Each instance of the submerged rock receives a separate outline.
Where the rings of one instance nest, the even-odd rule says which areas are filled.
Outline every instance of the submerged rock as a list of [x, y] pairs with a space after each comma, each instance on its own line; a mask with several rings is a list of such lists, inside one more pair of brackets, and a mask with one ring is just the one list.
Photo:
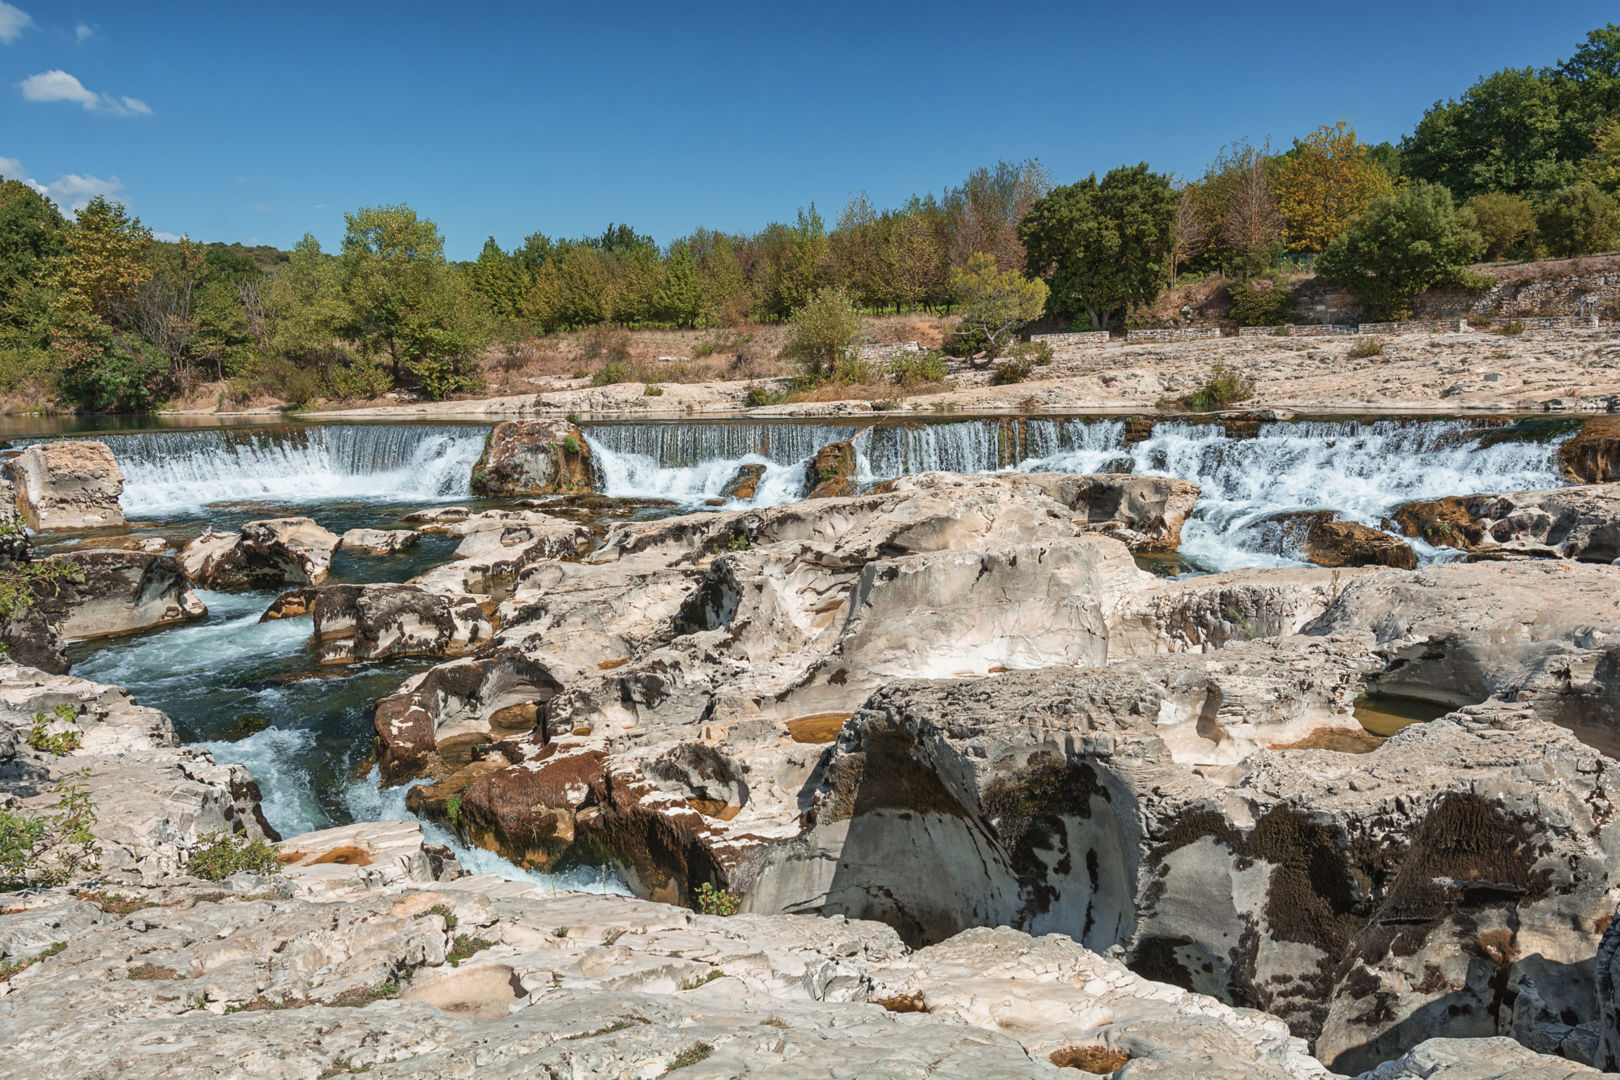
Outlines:
[[1328, 510], [1283, 512], [1263, 518], [1246, 527], [1246, 535], [1261, 549], [1281, 557], [1303, 559], [1317, 565], [1333, 568], [1383, 566], [1411, 570], [1418, 565], [1417, 553], [1399, 537], [1356, 522], [1339, 520], [1336, 512]]
[[305, 516], [247, 522], [238, 533], [216, 533], [211, 530], [185, 545], [180, 554], [180, 563], [190, 581], [207, 589], [240, 590], [295, 585], [320, 585], [328, 575], [339, 538]]
[[590, 491], [592, 484], [590, 450], [579, 428], [566, 420], [525, 420], [504, 422], [493, 428], [483, 455], [475, 467], [471, 485], [474, 494], [492, 496], [527, 496], [572, 494]]
[[63, 440], [32, 444], [4, 465], [15, 485], [17, 505], [28, 525], [39, 530], [74, 530], [124, 525], [125, 518], [118, 501], [123, 487], [123, 476], [115, 457], [104, 443], [95, 441]]

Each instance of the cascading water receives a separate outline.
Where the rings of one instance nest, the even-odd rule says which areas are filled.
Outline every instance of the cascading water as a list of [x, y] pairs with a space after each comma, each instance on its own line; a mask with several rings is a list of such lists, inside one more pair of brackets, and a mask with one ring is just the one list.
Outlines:
[[184, 431], [156, 431], [102, 436], [118, 461], [126, 481], [121, 503], [130, 517], [154, 517], [211, 504], [236, 501], [317, 502], [343, 499], [377, 501], [429, 501], [466, 498], [472, 470], [482, 451], [488, 427], [471, 425], [344, 425], [340, 424]]
[[[1393, 505], [1411, 499], [1556, 487], [1562, 483], [1556, 460], [1558, 442], [1504, 441], [1481, 447], [1478, 425], [1458, 420], [1279, 422], [1264, 424], [1255, 438], [1231, 439], [1220, 424], [1158, 423], [1146, 439], [1127, 445], [1123, 420], [1077, 418], [1032, 418], [865, 425], [779, 424], [600, 424], [587, 431], [606, 495], [667, 498], [694, 507], [716, 497], [742, 464], [757, 463], [767, 468], [752, 506], [780, 504], [802, 496], [803, 464], [821, 445], [852, 438], [859, 458], [858, 479], [865, 483], [923, 471], [989, 472], [1001, 469], [1087, 473], [1119, 471], [1173, 476], [1195, 482], [1204, 490], [1194, 517], [1183, 530], [1182, 555], [1209, 570], [1302, 563], [1292, 533], [1268, 519], [1282, 512], [1316, 509], [1335, 510], [1341, 517], [1377, 527]], [[1420, 553], [1433, 558], [1437, 553], [1418, 542]]]

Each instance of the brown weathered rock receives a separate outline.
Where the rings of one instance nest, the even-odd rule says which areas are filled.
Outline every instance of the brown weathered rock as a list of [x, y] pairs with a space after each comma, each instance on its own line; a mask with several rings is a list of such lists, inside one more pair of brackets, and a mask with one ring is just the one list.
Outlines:
[[41, 530], [101, 528], [126, 524], [118, 500], [123, 488], [123, 475], [114, 456], [106, 444], [95, 441], [64, 440], [31, 445], [5, 465], [16, 486], [16, 504], [31, 527]]
[[806, 498], [822, 498], [852, 495], [856, 492], [854, 478], [857, 466], [857, 457], [852, 443], [848, 441], [829, 443], [817, 451], [806, 467]]
[[196, 584], [208, 589], [233, 590], [276, 587], [286, 585], [319, 585], [326, 579], [339, 538], [305, 516], [249, 522], [237, 533], [215, 533], [210, 530], [183, 547], [179, 558], [187, 577]]
[[1396, 509], [1395, 518], [1410, 535], [1419, 535], [1435, 545], [1454, 547], [1477, 553], [1499, 553], [1573, 559], [1588, 562], [1613, 563], [1620, 558], [1620, 484], [1596, 484], [1537, 491], [1467, 497], [1406, 504]]
[[1476, 550], [1485, 532], [1476, 520], [1471, 507], [1478, 497], [1447, 497], [1433, 500], [1417, 500], [1401, 504], [1393, 510], [1391, 516], [1405, 535], [1421, 539], [1436, 546], [1446, 546], [1469, 551]]
[[500, 496], [576, 494], [590, 491], [592, 482], [589, 447], [576, 425], [562, 420], [523, 420], [498, 424], [491, 433], [486, 448], [473, 473], [472, 491], [480, 495]]
[[376, 556], [393, 554], [415, 545], [419, 534], [413, 530], [385, 530], [366, 528], [357, 528], [346, 531], [339, 540], [338, 547], [345, 551]]
[[720, 494], [723, 500], [734, 501], [748, 501], [754, 498], [760, 480], [767, 469], [763, 464], [744, 464], [739, 468], [737, 473], [721, 490]]
[[1135, 552], [1173, 552], [1180, 546], [1181, 528], [1197, 502], [1201, 489], [1194, 483], [1167, 477], [1106, 474], [1079, 476], [1053, 473], [1029, 475], [1028, 481], [1037, 484], [1053, 498], [1081, 514], [1088, 530], [1100, 532], [1123, 542]]
[[1401, 569], [1414, 569], [1417, 565], [1417, 555], [1410, 546], [1392, 535], [1356, 522], [1330, 520], [1313, 523], [1308, 532], [1304, 552], [1312, 563], [1327, 567], [1386, 566]]
[[113, 549], [88, 549], [52, 556], [52, 561], [72, 566], [74, 572], [39, 603], [40, 608], [57, 626], [61, 634], [70, 638], [91, 638], [113, 636], [204, 617], [208, 610], [190, 589], [178, 559], [171, 555]]
[[1581, 483], [1604, 483], [1620, 480], [1620, 417], [1602, 416], [1588, 419], [1580, 432], [1560, 446], [1559, 460], [1567, 479]]

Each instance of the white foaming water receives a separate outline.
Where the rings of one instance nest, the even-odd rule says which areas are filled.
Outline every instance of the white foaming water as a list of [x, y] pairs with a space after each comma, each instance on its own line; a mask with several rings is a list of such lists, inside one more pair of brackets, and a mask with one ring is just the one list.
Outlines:
[[[598, 893], [627, 896], [632, 894], [613, 869], [583, 867], [561, 874], [545, 874], [527, 870], [488, 850], [464, 845], [454, 833], [435, 822], [423, 819], [421, 824], [425, 841], [451, 848], [463, 869], [474, 874], [493, 874], [508, 880], [530, 881], [550, 889]], [[356, 821], [412, 820], [413, 816], [406, 807], [406, 799], [411, 787], [430, 782], [425, 779], [389, 789], [381, 788], [378, 770], [374, 767], [365, 779], [353, 782], [344, 790], [344, 801]]]
[[385, 501], [429, 501], [464, 498], [470, 493], [471, 472], [483, 449], [487, 427], [460, 425], [334, 425], [149, 432], [104, 437], [124, 472], [125, 488], [120, 502], [131, 517], [148, 517], [225, 502], [265, 500], [301, 503], [343, 499]]
[[[666, 498], [694, 508], [713, 498], [744, 463], [764, 464], [767, 470], [752, 506], [775, 505], [803, 497], [803, 465], [820, 445], [853, 438], [861, 483], [924, 471], [988, 472], [1004, 468], [1081, 474], [1114, 471], [1173, 476], [1199, 483], [1203, 493], [1193, 517], [1183, 529], [1182, 555], [1210, 570], [1303, 563], [1290, 539], [1265, 519], [1289, 511], [1323, 509], [1376, 528], [1391, 508], [1402, 501], [1460, 494], [1481, 494], [1561, 486], [1556, 457], [1559, 442], [1503, 442], [1481, 449], [1474, 424], [1453, 420], [1268, 423], [1251, 439], [1230, 439], [1220, 424], [1159, 423], [1148, 439], [1126, 446], [1122, 420], [1042, 418], [1022, 421], [971, 420], [901, 426], [879, 423], [861, 430], [827, 425], [622, 425], [593, 427], [588, 435], [606, 495]], [[1416, 541], [1420, 556], [1430, 560], [1447, 555]]]
[[328, 827], [332, 824], [314, 794], [311, 779], [304, 764], [315, 744], [315, 735], [309, 730], [270, 727], [238, 741], [208, 741], [195, 744], [210, 752], [217, 763], [244, 765], [260, 788], [262, 809], [269, 824], [284, 838]]

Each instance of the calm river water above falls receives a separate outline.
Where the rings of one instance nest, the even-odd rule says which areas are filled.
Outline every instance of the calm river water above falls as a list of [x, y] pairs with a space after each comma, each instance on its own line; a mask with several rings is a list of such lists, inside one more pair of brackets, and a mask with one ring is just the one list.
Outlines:
[[[1193, 572], [1301, 562], [1263, 519], [1282, 511], [1326, 508], [1375, 527], [1392, 505], [1409, 499], [1559, 486], [1557, 443], [1504, 441], [1482, 448], [1477, 424], [1463, 420], [1343, 420], [1264, 424], [1255, 438], [1229, 439], [1221, 426], [1160, 422], [1146, 439], [1128, 444], [1122, 419], [1080, 418], [948, 419], [930, 423], [603, 422], [583, 425], [598, 470], [597, 487], [608, 495], [660, 498], [701, 509], [745, 462], [766, 466], [756, 505], [788, 502], [801, 494], [804, 461], [827, 442], [853, 437], [865, 482], [929, 469], [1157, 473], [1196, 481], [1205, 494], [1183, 533], [1182, 560]], [[169, 713], [185, 741], [203, 743], [220, 761], [244, 763], [259, 782], [271, 824], [287, 835], [349, 821], [404, 817], [404, 789], [380, 790], [375, 778], [351, 775], [370, 747], [372, 704], [432, 661], [413, 660], [318, 669], [309, 645], [310, 617], [258, 623], [275, 592], [202, 593], [210, 614], [202, 622], [127, 638], [77, 644], [71, 649], [75, 675], [128, 687], [141, 702]], [[278, 424], [223, 428], [96, 432], [115, 453], [127, 478], [123, 503], [136, 531], [185, 541], [207, 526], [229, 530], [256, 518], [302, 513], [338, 534], [351, 527], [399, 528], [404, 514], [433, 505], [506, 505], [470, 499], [469, 482], [490, 426], [458, 424]], [[429, 534], [407, 553], [376, 558], [338, 554], [332, 581], [402, 581], [452, 557], [455, 540]], [[453, 845], [469, 867], [514, 876], [524, 872], [486, 852], [469, 852], [443, 829], [427, 824], [432, 840]], [[604, 888], [597, 868], [582, 868], [559, 883]], [[225, 741], [247, 718], [262, 718], [270, 726], [237, 741]], [[15, 431], [14, 443], [66, 433]]]

